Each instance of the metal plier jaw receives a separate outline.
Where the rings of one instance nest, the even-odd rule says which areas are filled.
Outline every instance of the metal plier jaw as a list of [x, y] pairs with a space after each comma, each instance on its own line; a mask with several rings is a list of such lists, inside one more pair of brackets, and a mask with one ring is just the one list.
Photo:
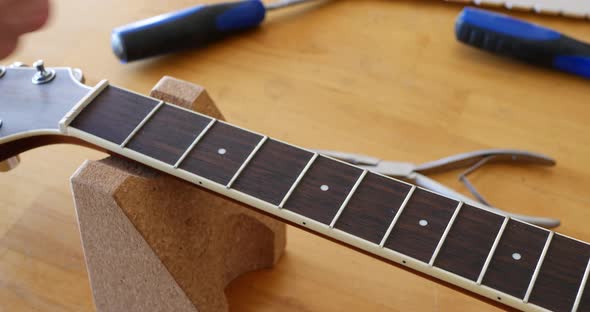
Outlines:
[[[553, 166], [557, 163], [551, 158], [541, 154], [518, 150], [508, 149], [488, 149], [454, 155], [418, 165], [406, 162], [386, 161], [374, 157], [358, 154], [325, 150], [314, 150], [320, 154], [348, 162], [366, 170], [392, 177], [411, 181], [418, 186], [461, 201], [467, 204], [498, 213], [533, 224], [548, 228], [557, 227], [561, 222], [557, 219], [523, 215], [507, 212], [492, 206], [485, 199], [468, 180], [468, 175], [488, 162], [513, 162], [546, 166]], [[426, 176], [428, 174], [453, 170], [460, 168], [467, 168], [459, 177], [476, 199], [470, 198]]]

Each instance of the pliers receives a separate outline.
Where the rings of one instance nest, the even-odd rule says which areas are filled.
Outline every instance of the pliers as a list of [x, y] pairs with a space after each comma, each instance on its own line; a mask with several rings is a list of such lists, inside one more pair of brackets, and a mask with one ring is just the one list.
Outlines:
[[[412, 163], [382, 160], [374, 157], [358, 154], [326, 150], [314, 150], [318, 153], [353, 164], [361, 168], [377, 173], [412, 182], [418, 186], [461, 201], [467, 204], [488, 210], [543, 227], [552, 228], [560, 224], [559, 219], [523, 215], [507, 212], [492, 206], [485, 199], [468, 180], [467, 176], [474, 171], [489, 162], [507, 161], [545, 166], [552, 166], [556, 164], [555, 160], [542, 154], [512, 149], [485, 149], [451, 156], [417, 165]], [[426, 176], [430, 174], [453, 170], [460, 168], [468, 168], [459, 175], [459, 180], [463, 182], [475, 198], [470, 198]]]

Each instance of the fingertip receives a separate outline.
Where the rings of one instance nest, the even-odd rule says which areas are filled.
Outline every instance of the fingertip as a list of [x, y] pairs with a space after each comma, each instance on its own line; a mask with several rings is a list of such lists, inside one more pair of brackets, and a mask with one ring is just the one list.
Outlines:
[[4, 20], [0, 19], [3, 23], [12, 28], [13, 31], [22, 34], [38, 30], [46, 24], [49, 18], [50, 12], [50, 5], [49, 0], [37, 0], [33, 1], [27, 1], [19, 2], [19, 6], [14, 8], [14, 13], [8, 15], [4, 12]]
[[8, 56], [13, 53], [15, 49], [16, 50], [18, 43], [18, 38], [8, 37], [10, 38], [0, 38], [0, 59], [4, 58]]
[[35, 14], [31, 17], [30, 22], [31, 31], [37, 30], [38, 29], [44, 26], [47, 22], [49, 18], [50, 14], [50, 9], [49, 0], [39, 0], [39, 4], [36, 8]]

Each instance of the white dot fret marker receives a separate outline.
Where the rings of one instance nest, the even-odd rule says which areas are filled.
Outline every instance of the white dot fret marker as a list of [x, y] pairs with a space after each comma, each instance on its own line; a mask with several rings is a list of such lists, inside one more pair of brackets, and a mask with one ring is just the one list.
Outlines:
[[227, 150], [223, 148], [219, 148], [218, 151], [217, 151], [219, 155], [223, 155], [227, 153]]
[[325, 192], [326, 191], [330, 190], [329, 189], [329, 186], [327, 185], [321, 185], [320, 189]]
[[513, 253], [512, 256], [513, 259], [518, 261], [518, 260], [522, 259], [522, 257], [520, 253]]
[[423, 227], [427, 226], [428, 225], [428, 221], [423, 219], [419, 221], [419, 225]]

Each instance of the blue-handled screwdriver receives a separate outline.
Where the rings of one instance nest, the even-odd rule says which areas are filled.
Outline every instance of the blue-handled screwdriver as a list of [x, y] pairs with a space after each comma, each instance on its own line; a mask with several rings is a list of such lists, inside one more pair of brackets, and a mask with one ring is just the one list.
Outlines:
[[268, 11], [279, 9], [314, 0], [280, 0], [267, 5], [258, 0], [244, 0], [246, 1], [220, 3], [208, 5], [201, 5], [175, 12], [154, 17], [114, 29], [111, 36], [111, 44], [114, 54], [123, 62], [128, 62], [154, 56], [177, 51], [188, 48], [201, 47], [235, 33], [256, 27], [262, 23]]
[[456, 20], [455, 33], [458, 40], [472, 46], [491, 52], [515, 58], [533, 64], [553, 68], [581, 76], [590, 79], [590, 45], [577, 40], [550, 29], [513, 18], [509, 16], [479, 9], [471, 8], [465, 8]]

